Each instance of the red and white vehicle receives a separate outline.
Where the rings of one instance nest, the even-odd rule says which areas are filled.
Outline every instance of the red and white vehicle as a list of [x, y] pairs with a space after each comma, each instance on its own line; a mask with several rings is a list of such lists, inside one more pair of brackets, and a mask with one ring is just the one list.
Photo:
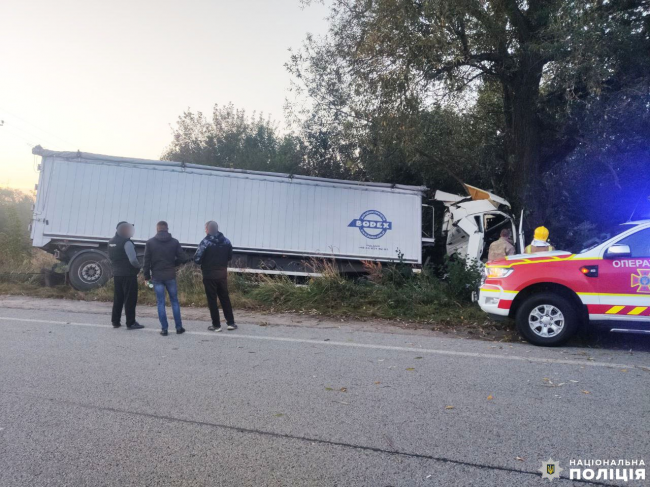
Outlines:
[[515, 319], [519, 332], [530, 342], [539, 345], [550, 346], [562, 344], [574, 334], [582, 323], [604, 324], [612, 331], [650, 333], [650, 219], [622, 225], [617, 235], [593, 247], [576, 254], [559, 251], [510, 256], [503, 260], [489, 262], [486, 266], [486, 274], [479, 293], [479, 305], [485, 312], [496, 317], [510, 317]]

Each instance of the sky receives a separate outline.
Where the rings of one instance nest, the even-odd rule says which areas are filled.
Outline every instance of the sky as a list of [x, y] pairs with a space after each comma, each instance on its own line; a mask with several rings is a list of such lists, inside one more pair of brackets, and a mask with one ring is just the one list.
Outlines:
[[171, 140], [171, 128], [180, 114], [188, 108], [210, 113], [214, 105], [232, 102], [238, 108], [265, 113], [282, 124], [285, 99], [289, 98], [290, 76], [284, 67], [289, 58], [289, 48], [299, 49], [308, 32], [317, 35], [327, 32], [326, 8], [318, 4], [302, 8], [299, 0], [102, 0], [1, 0], [0, 8], [0, 186], [32, 190], [38, 179], [37, 158], [30, 153], [36, 143], [53, 150], [74, 150], [129, 157], [157, 159]]

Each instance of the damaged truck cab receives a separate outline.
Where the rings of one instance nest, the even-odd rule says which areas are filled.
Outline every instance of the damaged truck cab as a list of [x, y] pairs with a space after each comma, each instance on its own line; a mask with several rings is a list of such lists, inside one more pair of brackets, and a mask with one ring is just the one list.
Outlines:
[[510, 205], [508, 201], [491, 193], [469, 185], [464, 185], [470, 196], [462, 196], [440, 191], [436, 191], [434, 199], [445, 204], [445, 213], [442, 225], [442, 233], [446, 240], [446, 250], [448, 255], [456, 255], [467, 260], [486, 261], [489, 247], [491, 243], [498, 239], [502, 229], [507, 228], [511, 230], [513, 237], [513, 243], [519, 252], [523, 252], [523, 238], [521, 230], [517, 232], [515, 221], [510, 212]]

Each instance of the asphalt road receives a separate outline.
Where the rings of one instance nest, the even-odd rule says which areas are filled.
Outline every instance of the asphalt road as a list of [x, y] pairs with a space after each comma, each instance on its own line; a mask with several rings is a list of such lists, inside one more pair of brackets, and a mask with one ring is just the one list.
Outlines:
[[[571, 485], [568, 461], [582, 459], [650, 459], [650, 353], [570, 348], [545, 349], [524, 345], [361, 331], [240, 324], [237, 332], [208, 333], [205, 322], [185, 322], [188, 334], [160, 337], [155, 319], [143, 318], [144, 330], [111, 329], [103, 315], [0, 308], [0, 486], [250, 486], [303, 485], [326, 486], [537, 486], [549, 484], [537, 470], [551, 456], [565, 471], [551, 485]], [[646, 485], [642, 482], [604, 481], [601, 485]]]

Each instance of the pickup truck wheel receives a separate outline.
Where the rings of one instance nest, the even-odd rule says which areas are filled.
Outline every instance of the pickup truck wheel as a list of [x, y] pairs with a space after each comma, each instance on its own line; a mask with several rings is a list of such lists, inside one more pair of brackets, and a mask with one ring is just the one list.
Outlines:
[[576, 333], [579, 322], [579, 315], [573, 304], [562, 296], [552, 293], [539, 293], [531, 296], [524, 301], [519, 308], [516, 315], [516, 322], [518, 330], [523, 337], [532, 344], [543, 346], [555, 346], [563, 344]]
[[73, 258], [69, 268], [69, 277], [71, 285], [77, 290], [82, 291], [86, 291], [100, 287], [106, 284], [112, 275], [112, 271], [107, 256], [101, 252], [91, 251], [89, 252], [84, 252]]

